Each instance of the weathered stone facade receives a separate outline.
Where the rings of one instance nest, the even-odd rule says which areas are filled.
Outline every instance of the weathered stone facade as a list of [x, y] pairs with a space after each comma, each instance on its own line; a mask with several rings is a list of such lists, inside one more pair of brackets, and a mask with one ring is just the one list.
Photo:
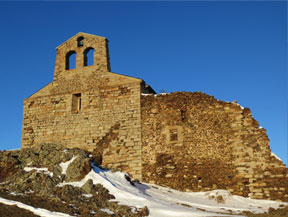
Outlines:
[[[78, 147], [89, 150], [102, 157], [102, 164], [108, 167], [118, 168], [129, 173], [135, 178], [148, 182], [168, 186], [185, 191], [193, 191], [217, 189], [227, 189], [235, 194], [257, 198], [279, 199], [288, 201], [288, 180], [287, 169], [283, 163], [272, 155], [269, 145], [269, 140], [264, 129], [259, 127], [258, 121], [254, 120], [249, 109], [240, 107], [237, 103], [231, 103], [219, 101], [203, 93], [188, 93], [180, 92], [164, 95], [157, 95], [143, 80], [110, 72], [108, 42], [106, 38], [84, 33], [79, 33], [58, 47], [54, 75], [54, 81], [25, 100], [22, 136], [22, 148], [29, 147], [42, 143], [60, 143], [68, 147]], [[93, 64], [88, 66], [87, 52], [94, 49]], [[76, 69], [70, 69], [70, 55], [76, 54]]]
[[[101, 153], [103, 157], [103, 162], [106, 166], [113, 167], [118, 167], [130, 173], [136, 178], [141, 179], [141, 127], [140, 96], [141, 92], [149, 92], [149, 90], [142, 80], [109, 72], [110, 68], [108, 52], [108, 42], [106, 38], [82, 33], [79, 33], [69, 40], [57, 47], [57, 53], [54, 76], [54, 81], [28, 98], [24, 102], [24, 111], [22, 141], [22, 147], [28, 147], [45, 142], [59, 142], [68, 147], [80, 147], [91, 151], [97, 147], [97, 151]], [[88, 66], [84, 66], [84, 54], [89, 48], [94, 48], [94, 65]], [[68, 56], [65, 56], [72, 52], [76, 51], [76, 69], [67, 69]], [[83, 46], [79, 46], [77, 41], [80, 37], [84, 37]]]
[[193, 93], [178, 92], [165, 95], [142, 95], [141, 100], [142, 135], [142, 175], [143, 181], [167, 186], [184, 191], [202, 191], [214, 189], [226, 189], [237, 195], [249, 196], [253, 198], [280, 199], [288, 201], [288, 170], [283, 163], [272, 155], [265, 129], [259, 127], [258, 121], [254, 120], [248, 108], [243, 108], [236, 103], [218, 101], [214, 97], [198, 92]]

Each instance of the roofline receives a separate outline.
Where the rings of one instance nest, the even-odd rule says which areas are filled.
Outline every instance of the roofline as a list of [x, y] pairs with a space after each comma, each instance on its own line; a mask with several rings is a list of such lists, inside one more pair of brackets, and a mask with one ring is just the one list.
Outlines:
[[88, 35], [93, 36], [99, 37], [107, 40], [107, 38], [105, 37], [92, 34], [82, 32], [78, 32], [78, 33], [74, 35], [68, 39], [66, 40], [55, 48], [57, 49], [61, 46], [67, 41], [68, 41], [74, 37], [80, 34]]
[[139, 81], [141, 83], [143, 83], [148, 86], [146, 87], [156, 94], [157, 93], [150, 85], [146, 84], [146, 83], [143, 79], [136, 77], [128, 76], [130, 75], [121, 74], [113, 72], [108, 72], [110, 73], [125, 77], [135, 79]]
[[108, 72], [110, 73], [122, 76], [135, 79], [142, 81], [145, 81], [143, 79], [136, 77], [131, 76], [124, 74], [117, 73], [113, 72]]
[[25, 100], [31, 98], [31, 97], [40, 91], [45, 88], [49, 85], [53, 83], [53, 81], [50, 82], [43, 87], [34, 92], [29, 96], [26, 98], [23, 99]]

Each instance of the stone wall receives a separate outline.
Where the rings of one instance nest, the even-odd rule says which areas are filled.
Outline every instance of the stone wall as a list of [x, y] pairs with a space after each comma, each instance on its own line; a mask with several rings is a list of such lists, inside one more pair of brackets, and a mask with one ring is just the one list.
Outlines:
[[[92, 72], [97, 72], [99, 73], [104, 72], [111, 71], [108, 44], [108, 40], [104, 37], [92, 35], [84, 33], [78, 33], [70, 39], [66, 41], [57, 47], [57, 52], [55, 65], [54, 76], [54, 81], [55, 81], [64, 77], [68, 78], [72, 76], [79, 70], [88, 74]], [[76, 69], [66, 70], [66, 55], [71, 51], [76, 53]], [[92, 48], [94, 49], [93, 61], [93, 65], [88, 67], [84, 65], [84, 52], [88, 49]], [[78, 46], [78, 42], [77, 40], [81, 37], [83, 37], [83, 46]]]
[[193, 93], [177, 92], [176, 93], [157, 95], [141, 95], [142, 136], [142, 175], [143, 181], [167, 186], [184, 191], [204, 191], [214, 189], [226, 189], [235, 194], [257, 198], [288, 200], [288, 180], [287, 169], [283, 163], [272, 156], [267, 135], [265, 129], [259, 127], [258, 122], [254, 120], [249, 109], [240, 107], [237, 103], [219, 101], [208, 95], [198, 92]]
[[[98, 162], [109, 168], [116, 168], [127, 172], [135, 178], [146, 182], [155, 183], [184, 191], [202, 191], [214, 189], [227, 189], [235, 194], [256, 198], [279, 199], [288, 201], [288, 182], [287, 169], [283, 163], [272, 155], [265, 129], [259, 127], [258, 122], [254, 120], [249, 109], [240, 107], [237, 103], [231, 103], [219, 101], [210, 96], [199, 92], [191, 93], [179, 92], [163, 95], [154, 95], [153, 89], [145, 84], [143, 80], [110, 72], [108, 42], [106, 38], [84, 33], [78, 33], [70, 39], [57, 47], [57, 52], [53, 82], [31, 96], [24, 100], [24, 108], [22, 138], [22, 148], [30, 147], [43, 143], [60, 143], [67, 147], [77, 147], [94, 152]], [[67, 67], [68, 56], [72, 53], [76, 53], [76, 69]], [[93, 64], [88, 67], [86, 63], [86, 51], [94, 48]]]
[[[131, 174], [134, 178], [141, 179], [141, 134], [140, 99], [141, 89], [145, 90], [145, 85], [142, 80], [109, 72], [107, 68], [109, 65], [109, 58], [107, 58], [106, 39], [101, 37], [80, 33], [73, 37], [68, 41], [58, 47], [56, 61], [54, 81], [24, 101], [24, 111], [22, 137], [22, 148], [29, 147], [42, 143], [47, 143], [56, 142], [69, 147], [79, 147], [91, 151], [96, 150], [97, 154], [102, 155], [102, 164], [108, 167], [121, 169]], [[76, 69], [69, 70], [65, 69], [65, 58], [65, 54], [73, 50], [77, 51]], [[90, 66], [83, 66], [83, 57], [82, 52], [88, 47], [95, 48], [94, 65]], [[84, 36], [84, 47], [77, 47], [77, 37]]]

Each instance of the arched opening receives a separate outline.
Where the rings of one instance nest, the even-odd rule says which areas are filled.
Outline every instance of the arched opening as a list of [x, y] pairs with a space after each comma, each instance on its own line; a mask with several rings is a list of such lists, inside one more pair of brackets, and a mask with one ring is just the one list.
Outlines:
[[90, 66], [94, 64], [94, 49], [90, 47], [90, 48], [85, 49], [84, 54], [83, 52], [84, 56], [84, 66]]
[[77, 46], [79, 47], [83, 47], [84, 45], [84, 38], [85, 37], [81, 36], [77, 39]]
[[66, 55], [66, 65], [65, 69], [68, 70], [77, 68], [76, 67], [76, 52], [74, 51], [69, 51]]

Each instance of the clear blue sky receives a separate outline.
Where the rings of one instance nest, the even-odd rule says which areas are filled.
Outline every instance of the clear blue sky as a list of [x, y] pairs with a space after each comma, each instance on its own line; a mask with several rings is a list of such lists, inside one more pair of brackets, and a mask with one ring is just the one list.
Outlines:
[[227, 1], [217, 2], [213, 1], [199, 2], [86, 2], [0, 2], [1, 77], [0, 81], [1, 95], [0, 118], [0, 149], [20, 148], [23, 100], [53, 80], [53, 75], [56, 52], [55, 48], [78, 32], [85, 32], [107, 37], [109, 42], [112, 71], [118, 73], [142, 78], [157, 91], [164, 89], [168, 92], [179, 91], [201, 91], [214, 96], [219, 100], [230, 101], [237, 100], [242, 106], [250, 108], [255, 119], [267, 130], [272, 150], [287, 163], [287, 67], [286, 63], [287, 13], [287, 6], [285, 1], [269, 2], [265, 1], [251, 2], [247, 1], [239, 2]]

